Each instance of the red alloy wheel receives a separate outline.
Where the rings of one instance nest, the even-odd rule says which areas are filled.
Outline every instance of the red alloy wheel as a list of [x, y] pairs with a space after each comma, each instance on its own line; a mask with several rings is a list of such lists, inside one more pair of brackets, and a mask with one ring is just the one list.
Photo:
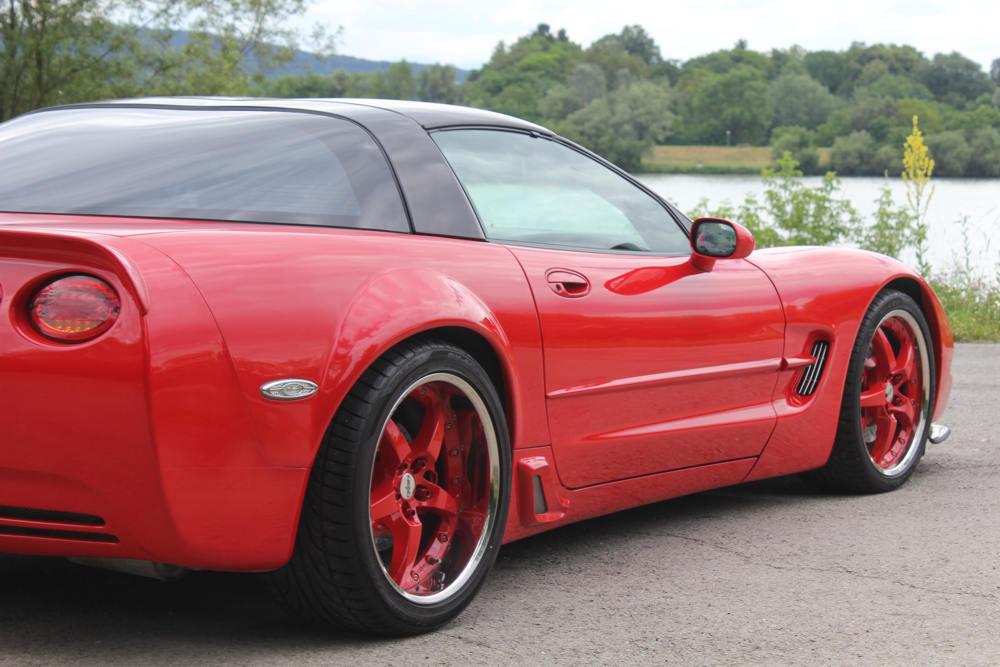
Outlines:
[[884, 474], [891, 475], [904, 468], [917, 450], [916, 446], [925, 429], [925, 415], [927, 399], [927, 350], [920, 328], [910, 315], [904, 311], [893, 311], [885, 316], [875, 331], [863, 369], [862, 388], [860, 394], [861, 430], [872, 463]]
[[373, 543], [384, 572], [397, 591], [410, 600], [424, 605], [450, 598], [472, 574], [484, 554], [498, 507], [499, 458], [495, 432], [482, 399], [466, 381], [448, 373], [437, 373], [421, 379], [404, 394], [385, 423], [376, 450], [370, 489], [370, 514]]

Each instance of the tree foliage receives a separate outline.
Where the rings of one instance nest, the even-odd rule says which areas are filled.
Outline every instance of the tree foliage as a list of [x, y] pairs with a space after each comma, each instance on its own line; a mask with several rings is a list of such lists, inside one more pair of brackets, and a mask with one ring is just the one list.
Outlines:
[[[242, 94], [257, 75], [292, 56], [292, 31], [286, 27], [287, 19], [304, 11], [304, 0], [11, 0], [0, 14], [0, 121], [41, 106], [105, 98], [151, 94]], [[188, 29], [189, 37], [182, 45], [173, 40], [176, 29]]]
[[[294, 53], [289, 21], [311, 0], [9, 0], [9, 9], [0, 13], [0, 120], [46, 105], [139, 95], [254, 95], [288, 97], [378, 97], [467, 104], [519, 116], [560, 130], [632, 168], [640, 167], [642, 152], [658, 141], [679, 144], [771, 144], [776, 159], [789, 151], [804, 172], [817, 173], [832, 165], [841, 175], [881, 174], [898, 170], [898, 152], [911, 131], [911, 118], [918, 115], [932, 153], [938, 154], [941, 175], [995, 176], [1000, 169], [997, 140], [1000, 129], [1000, 57], [988, 72], [957, 52], [928, 56], [909, 46], [854, 43], [846, 49], [808, 52], [798, 46], [759, 53], [745, 42], [682, 62], [669, 60], [645, 27], [630, 24], [585, 46], [544, 22], [512, 43], [499, 43], [489, 61], [463, 78], [451, 65], [416, 66], [403, 60], [377, 72], [319, 74], [311, 72], [273, 76]], [[819, 162], [830, 146], [831, 163]], [[331, 39], [318, 35], [328, 48]]]

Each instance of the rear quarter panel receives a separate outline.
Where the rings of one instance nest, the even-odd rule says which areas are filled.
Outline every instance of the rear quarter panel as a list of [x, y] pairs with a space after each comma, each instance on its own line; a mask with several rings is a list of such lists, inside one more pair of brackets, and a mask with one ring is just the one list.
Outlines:
[[[463, 327], [484, 336], [498, 354], [507, 381], [515, 447], [525, 447], [548, 443], [544, 412], [541, 347], [534, 304], [521, 269], [506, 248], [475, 241], [348, 230], [241, 228], [149, 235], [141, 238], [177, 261], [199, 289], [218, 326], [242, 397], [248, 407], [262, 459], [279, 466], [309, 467], [336, 407], [369, 364], [402, 339], [436, 327]], [[279, 404], [262, 398], [258, 389], [263, 382], [288, 376], [317, 380], [321, 388], [315, 400]]]

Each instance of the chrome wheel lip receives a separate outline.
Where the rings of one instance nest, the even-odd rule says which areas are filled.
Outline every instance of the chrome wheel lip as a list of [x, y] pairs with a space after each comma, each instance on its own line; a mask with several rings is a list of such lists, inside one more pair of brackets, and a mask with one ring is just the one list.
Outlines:
[[425, 606], [443, 603], [453, 598], [465, 587], [486, 555], [499, 511], [501, 466], [499, 448], [494, 423], [482, 398], [471, 384], [459, 376], [449, 372], [435, 372], [422, 377], [414, 382], [402, 392], [389, 411], [376, 437], [376, 448], [373, 453], [373, 463], [369, 477], [366, 498], [370, 498], [374, 477], [374, 456], [390, 419], [406, 398], [419, 387], [435, 382], [444, 382], [460, 390], [473, 407], [482, 424], [487, 450], [490, 476], [489, 487], [489, 501], [482, 531], [470, 558], [458, 575], [440, 591], [427, 595], [415, 595], [404, 590], [393, 579], [379, 556], [372, 527], [371, 507], [369, 502], [367, 527], [374, 556], [386, 580], [401, 597], [415, 604]]
[[902, 319], [910, 329], [919, 351], [921, 379], [921, 404], [918, 422], [914, 429], [905, 454], [897, 463], [887, 468], [883, 468], [874, 460], [866, 443], [865, 447], [869, 460], [879, 474], [891, 478], [897, 477], [907, 472], [918, 453], [919, 445], [925, 434], [929, 420], [931, 376], [928, 345], [922, 329], [912, 314], [902, 308], [890, 312], [882, 317], [875, 329], [876, 332], [888, 321], [894, 318]]

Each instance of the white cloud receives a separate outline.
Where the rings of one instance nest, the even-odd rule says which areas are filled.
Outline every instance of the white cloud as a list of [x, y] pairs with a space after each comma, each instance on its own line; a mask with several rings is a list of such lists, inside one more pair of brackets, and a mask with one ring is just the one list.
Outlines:
[[1000, 20], [1000, 3], [995, 0], [840, 0], [820, 3], [809, 0], [698, 0], [694, 2], [623, 0], [507, 0], [477, 3], [454, 0], [420, 3], [403, 1], [319, 0], [308, 13], [305, 23], [321, 22], [345, 27], [340, 53], [374, 59], [452, 63], [464, 67], [475, 67], [488, 60], [497, 41], [509, 42], [531, 31], [540, 21], [567, 30], [571, 38], [584, 44], [633, 22], [643, 25], [658, 42], [665, 57], [684, 59], [729, 46], [744, 37], [755, 49], [785, 48], [797, 44], [810, 49], [845, 49], [852, 41], [910, 44], [927, 53], [958, 51], [986, 66], [1000, 54], [996, 33]]

